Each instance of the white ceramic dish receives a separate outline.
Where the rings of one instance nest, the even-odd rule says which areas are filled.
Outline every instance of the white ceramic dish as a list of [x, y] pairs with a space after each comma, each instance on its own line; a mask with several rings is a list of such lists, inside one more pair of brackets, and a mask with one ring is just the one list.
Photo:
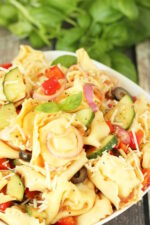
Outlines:
[[[110, 72], [113, 77], [117, 78], [121, 86], [128, 90], [133, 96], [137, 96], [144, 95], [150, 102], [150, 95], [146, 92], [139, 86], [137, 85], [133, 82], [121, 74], [114, 70], [98, 62], [93, 60], [94, 64], [100, 69], [102, 69]], [[64, 51], [47, 51], [46, 53], [45, 51], [46, 58], [51, 61], [60, 56], [65, 54], [74, 55], [76, 54], [72, 53]], [[113, 213], [113, 214], [102, 220], [96, 224], [94, 225], [101, 225], [113, 219], [124, 212], [125, 211], [133, 205], [132, 203], [131, 205], [127, 207], [117, 211]], [[143, 194], [143, 196], [150, 190], [150, 186]]]

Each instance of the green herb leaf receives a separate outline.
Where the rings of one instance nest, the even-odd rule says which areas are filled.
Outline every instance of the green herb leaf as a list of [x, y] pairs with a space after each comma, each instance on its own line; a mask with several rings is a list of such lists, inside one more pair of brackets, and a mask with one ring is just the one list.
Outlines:
[[116, 0], [106, 0], [107, 3], [112, 7], [117, 10], [121, 12], [129, 18], [132, 19], [134, 19], [138, 17], [138, 13], [139, 13], [138, 7], [135, 1], [136, 0], [117, 0], [117, 3]]
[[35, 111], [38, 111], [48, 113], [54, 113], [60, 111], [60, 109], [58, 105], [54, 102], [49, 102], [47, 103], [43, 103], [39, 105], [35, 108]]
[[108, 4], [107, 3], [106, 1], [102, 0], [95, 0], [91, 6], [89, 11], [94, 20], [94, 21], [98, 21], [102, 23], [110, 23], [114, 22], [118, 20], [123, 16], [122, 13], [121, 13], [117, 10], [113, 8]]
[[141, 0], [143, 1], [139, 0], [136, 0], [139, 4], [145, 6], [145, 7], [149, 7], [150, 9], [150, 1], [148, 0]]
[[13, 23], [13, 24], [9, 26], [10, 31], [15, 34], [21, 38], [24, 38], [28, 36], [32, 30], [33, 28], [31, 24], [26, 21], [18, 21], [17, 23]]
[[136, 70], [134, 65], [128, 57], [124, 54], [118, 51], [113, 51], [108, 54], [110, 55], [112, 62], [111, 60], [112, 65], [112, 69], [113, 68], [124, 75], [128, 78], [135, 82], [136, 84], [138, 81]]
[[79, 94], [75, 94], [68, 97], [59, 104], [60, 109], [64, 111], [69, 112], [74, 110], [78, 108], [80, 105], [82, 101], [82, 92], [77, 93]]
[[75, 56], [69, 55], [65, 55], [61, 56], [55, 59], [52, 63], [52, 65], [56, 65], [60, 64], [65, 67], [67, 68], [74, 64], [77, 64], [77, 58]]

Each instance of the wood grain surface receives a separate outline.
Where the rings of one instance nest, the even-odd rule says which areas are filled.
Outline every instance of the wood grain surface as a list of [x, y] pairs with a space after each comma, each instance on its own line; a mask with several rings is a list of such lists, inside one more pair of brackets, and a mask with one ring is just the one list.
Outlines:
[[[116, 218], [105, 224], [108, 225], [150, 225], [149, 219], [148, 206], [148, 198], [146, 195], [143, 200], [142, 200], [138, 203]], [[139, 75], [139, 80], [140, 84], [144, 89], [150, 93], [150, 42], [146, 42], [146, 43], [138, 45], [136, 48], [137, 66], [138, 71]], [[0, 63], [6, 63], [11, 61], [17, 54], [19, 47], [20, 44], [29, 43], [26, 41], [20, 41], [3, 28], [0, 28]], [[150, 195], [149, 198], [150, 200]]]

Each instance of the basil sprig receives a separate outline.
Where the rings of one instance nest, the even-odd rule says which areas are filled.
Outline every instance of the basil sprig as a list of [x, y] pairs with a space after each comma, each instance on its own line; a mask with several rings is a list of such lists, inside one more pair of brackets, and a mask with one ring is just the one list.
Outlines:
[[59, 111], [70, 112], [74, 110], [79, 107], [82, 101], [82, 92], [77, 93], [79, 94], [75, 94], [68, 97], [60, 103], [51, 102], [39, 104], [35, 109], [37, 111], [43, 112], [46, 113], [54, 113]]

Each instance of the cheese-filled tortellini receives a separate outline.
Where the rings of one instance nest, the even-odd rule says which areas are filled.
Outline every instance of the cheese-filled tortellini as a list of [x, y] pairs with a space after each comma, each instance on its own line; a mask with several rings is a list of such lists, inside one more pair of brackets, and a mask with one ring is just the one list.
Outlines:
[[88, 145], [94, 146], [98, 148], [101, 146], [101, 141], [106, 137], [107, 137], [110, 131], [110, 130], [104, 119], [102, 112], [98, 111], [97, 113], [96, 111], [95, 117], [91, 125], [91, 129], [89, 135], [86, 137], [84, 137], [84, 143]]
[[45, 222], [39, 222], [39, 220], [34, 218], [34, 217], [29, 216], [27, 213], [23, 213], [21, 210], [16, 207], [12, 207], [7, 209], [6, 209], [5, 213], [1, 213], [0, 211], [0, 219], [4, 222], [5, 222], [9, 225], [27, 225], [25, 224], [32, 225], [46, 225]]
[[105, 153], [102, 157], [97, 160], [93, 161], [94, 168], [90, 165], [87, 166], [88, 170], [88, 174], [90, 179], [103, 194], [115, 205], [117, 209], [121, 207], [125, 204], [138, 199], [139, 197], [139, 191], [141, 187], [140, 181], [136, 175], [135, 171], [134, 173], [134, 168], [122, 158], [119, 158], [115, 156]]
[[87, 213], [80, 215], [77, 219], [78, 225], [86, 225], [84, 224], [92, 225], [96, 223], [107, 216], [113, 213], [112, 207], [110, 202], [106, 197], [102, 196], [97, 196], [94, 205]]
[[74, 160], [80, 157], [80, 155], [83, 150], [83, 138], [78, 130], [74, 127], [70, 125], [68, 128], [68, 126], [69, 120], [62, 115], [60, 113], [60, 117], [52, 118], [54, 117], [49, 115], [47, 116], [43, 115], [37, 115], [35, 122], [34, 134], [33, 141], [34, 142], [33, 149], [33, 155], [32, 160], [33, 164], [38, 158], [40, 154], [41, 155], [44, 161], [48, 163], [51, 167], [59, 167], [64, 165], [68, 163], [72, 160]]
[[[70, 182], [63, 183], [61, 187], [57, 185], [56, 190], [55, 188], [54, 192], [45, 193], [44, 197], [47, 202], [48, 205], [46, 210], [47, 212], [51, 211], [52, 212], [49, 216], [48, 214], [47, 222], [52, 224], [56, 223], [59, 219], [69, 216], [74, 216], [88, 212], [93, 206], [95, 202], [96, 198], [95, 190], [94, 189], [94, 185], [87, 179], [83, 183], [76, 185]], [[52, 205], [51, 202], [55, 202]]]
[[150, 169], [150, 143], [146, 143], [143, 148], [142, 150], [143, 154], [143, 159], [142, 164], [143, 168]]

